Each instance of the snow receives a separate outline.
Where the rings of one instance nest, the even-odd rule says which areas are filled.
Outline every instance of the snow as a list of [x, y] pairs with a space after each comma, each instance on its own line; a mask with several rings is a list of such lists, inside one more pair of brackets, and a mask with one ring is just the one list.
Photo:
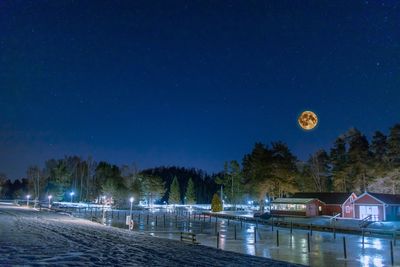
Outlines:
[[199, 245], [186, 244], [176, 241], [153, 237], [146, 234], [106, 226], [63, 214], [49, 211], [40, 211], [26, 208], [0, 204], [0, 265], [52, 265], [95, 266], [103, 265], [154, 266], [276, 266], [300, 266], [283, 262], [225, 251]]

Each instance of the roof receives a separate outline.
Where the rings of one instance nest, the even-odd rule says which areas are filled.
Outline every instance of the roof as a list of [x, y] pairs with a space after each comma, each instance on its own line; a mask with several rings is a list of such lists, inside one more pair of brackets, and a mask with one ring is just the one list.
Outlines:
[[400, 205], [400, 195], [389, 194], [385, 194], [377, 193], [367, 192], [368, 194], [385, 203], [386, 204], [395, 204]]
[[291, 204], [306, 204], [316, 199], [314, 198], [278, 198], [274, 200], [273, 199], [273, 203]]
[[342, 205], [353, 193], [330, 192], [329, 192], [298, 192], [300, 193], [295, 193], [292, 198], [316, 198], [325, 203], [326, 204], [338, 204]]

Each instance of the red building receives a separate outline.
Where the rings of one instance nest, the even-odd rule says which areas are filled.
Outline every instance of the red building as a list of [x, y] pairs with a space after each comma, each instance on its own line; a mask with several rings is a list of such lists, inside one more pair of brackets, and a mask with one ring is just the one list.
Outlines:
[[354, 218], [360, 219], [364, 219], [370, 216], [369, 220], [376, 221], [396, 221], [400, 220], [400, 195], [387, 194], [373, 193], [369, 192], [365, 192], [357, 198], [354, 202], [354, 209], [355, 211]]
[[357, 197], [355, 193], [318, 192], [302, 192], [293, 194], [293, 198], [315, 198], [324, 203], [320, 215], [325, 215], [334, 216], [338, 214], [342, 217], [349, 218], [354, 218], [354, 209], [353, 202]]
[[319, 216], [325, 204], [315, 198], [277, 198], [272, 202], [271, 209], [271, 214], [278, 215], [311, 216]]

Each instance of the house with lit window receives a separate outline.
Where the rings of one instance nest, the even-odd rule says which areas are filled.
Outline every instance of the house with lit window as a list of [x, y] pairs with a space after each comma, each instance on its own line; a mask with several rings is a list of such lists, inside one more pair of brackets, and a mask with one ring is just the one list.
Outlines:
[[367, 219], [371, 221], [400, 221], [400, 195], [388, 194], [366, 192], [361, 194], [358, 198], [354, 200], [354, 218], [361, 219]]
[[316, 198], [277, 198], [271, 202], [271, 214], [276, 215], [281, 215], [302, 216], [306, 216], [308, 217], [321, 215], [320, 214], [325, 204]]
[[334, 216], [340, 214], [339, 217], [350, 218], [354, 218], [354, 206], [353, 202], [357, 197], [355, 193], [328, 192], [300, 192], [295, 194], [291, 197], [296, 198], [315, 198], [324, 203], [320, 212], [320, 215], [325, 215]]

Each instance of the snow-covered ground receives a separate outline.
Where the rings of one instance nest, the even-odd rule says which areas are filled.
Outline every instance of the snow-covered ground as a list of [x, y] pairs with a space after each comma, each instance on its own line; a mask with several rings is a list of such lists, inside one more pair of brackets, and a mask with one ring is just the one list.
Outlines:
[[296, 266], [290, 263], [275, 261], [270, 259], [245, 255], [216, 249], [199, 245], [191, 245], [172, 240], [154, 237], [144, 234], [106, 226], [70, 216], [69, 215], [46, 211], [39, 211], [26, 208], [0, 204], [0, 266], [29, 265], [60, 265], [85, 266], [190, 266]]

